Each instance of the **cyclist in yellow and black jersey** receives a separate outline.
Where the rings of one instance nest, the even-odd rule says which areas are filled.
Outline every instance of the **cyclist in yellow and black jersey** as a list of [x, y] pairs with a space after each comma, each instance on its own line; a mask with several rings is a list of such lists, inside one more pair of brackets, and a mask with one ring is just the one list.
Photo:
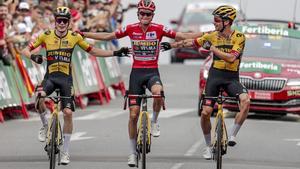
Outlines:
[[[69, 97], [73, 95], [72, 64], [71, 65], [72, 53], [76, 45], [78, 45], [84, 50], [92, 55], [100, 57], [119, 56], [126, 56], [129, 52], [128, 48], [121, 48], [120, 50], [114, 51], [104, 50], [96, 48], [84, 41], [81, 35], [71, 31], [68, 29], [70, 21], [71, 15], [69, 8], [65, 7], [58, 7], [55, 12], [55, 30], [48, 30], [40, 34], [34, 42], [30, 43], [28, 47], [22, 50], [22, 54], [40, 65], [43, 61], [42, 55], [35, 55], [30, 52], [42, 44], [46, 49], [47, 70], [41, 85], [38, 89], [38, 92], [43, 96], [49, 96], [56, 88], [60, 89], [60, 95], [62, 96]], [[69, 145], [73, 127], [72, 118], [72, 114], [74, 110], [74, 101], [71, 99], [62, 99], [61, 104], [61, 109], [64, 114], [64, 121], [63, 132], [64, 142], [61, 157], [61, 164], [67, 165], [70, 161], [69, 150]], [[43, 125], [39, 132], [38, 138], [43, 143], [46, 139], [46, 132], [48, 127], [47, 120], [45, 117], [46, 111], [46, 107], [43, 99], [37, 97], [36, 108], [40, 114]]]
[[[245, 44], [245, 37], [243, 33], [231, 29], [231, 26], [236, 16], [236, 9], [227, 5], [223, 5], [214, 10], [213, 14], [214, 16], [214, 21], [215, 31], [209, 32], [198, 38], [171, 43], [165, 42], [161, 43], [162, 50], [168, 50], [172, 48], [185, 47], [197, 47], [202, 54], [213, 54], [213, 60], [212, 65], [210, 68], [206, 84], [205, 91], [206, 96], [218, 96], [219, 90], [222, 87], [228, 95], [234, 97], [238, 95], [240, 102], [240, 112], [236, 115], [234, 124], [231, 130], [228, 145], [233, 147], [236, 143], [235, 138], [241, 126], [247, 117], [250, 104], [250, 100], [247, 89], [239, 82], [239, 68]], [[211, 128], [210, 117], [216, 101], [207, 99], [204, 102], [203, 109], [201, 115], [201, 125], [207, 147], [204, 150], [203, 157], [207, 159], [212, 159], [211, 147]]]
[[[244, 34], [236, 30], [233, 30], [233, 31], [229, 37], [220, 36], [218, 31], [214, 31], [209, 33], [204, 34], [203, 36], [194, 40], [194, 43], [198, 48], [202, 46], [207, 41], [211, 43], [211, 46], [215, 47], [217, 49], [222, 52], [233, 55], [234, 57], [226, 59], [222, 58], [222, 53], [219, 57], [218, 53], [214, 53], [213, 56], [213, 60], [212, 67], [218, 70], [221, 70], [221, 76], [224, 76], [223, 72], [224, 73], [229, 72], [227, 73], [229, 76], [233, 76], [238, 77], [239, 67], [245, 44], [245, 38]], [[218, 72], [216, 72], [216, 76], [219, 76]]]
[[71, 61], [72, 57], [71, 57], [74, 49], [76, 45], [78, 45], [84, 50], [87, 52], [91, 52], [92, 46], [85, 41], [83, 39], [81, 35], [76, 33], [69, 30], [68, 30], [66, 35], [64, 37], [60, 37], [56, 35], [55, 30], [47, 30], [39, 36], [38, 37], [35, 41], [29, 44], [30, 51], [31, 50], [32, 50], [43, 44], [44, 45], [46, 49], [47, 67], [48, 67], [47, 72], [48, 74], [57, 73], [61, 73], [64, 75], [70, 75], [71, 77]]

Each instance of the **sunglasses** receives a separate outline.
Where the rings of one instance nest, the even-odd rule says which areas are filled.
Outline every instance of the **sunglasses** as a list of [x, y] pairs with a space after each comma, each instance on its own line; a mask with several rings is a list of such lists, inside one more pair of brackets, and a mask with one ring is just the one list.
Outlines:
[[139, 15], [144, 16], [148, 16], [149, 17], [153, 15], [153, 13], [151, 12], [139, 12]]
[[69, 19], [56, 19], [56, 22], [59, 24], [64, 23], [62, 24], [67, 24], [69, 21]]

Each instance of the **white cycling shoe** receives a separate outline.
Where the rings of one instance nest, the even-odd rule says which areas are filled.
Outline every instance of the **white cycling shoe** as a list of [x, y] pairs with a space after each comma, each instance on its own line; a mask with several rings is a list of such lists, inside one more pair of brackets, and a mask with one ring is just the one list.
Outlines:
[[157, 137], [161, 136], [160, 135], [160, 131], [158, 122], [156, 123], [152, 122], [151, 125], [151, 132], [152, 136]]
[[228, 145], [232, 147], [236, 145], [237, 144], [236, 139], [236, 137], [234, 136], [230, 136], [228, 143]]
[[66, 152], [61, 152], [61, 164], [64, 165], [68, 165], [70, 162], [70, 155]]
[[135, 154], [130, 154], [128, 157], [128, 166], [131, 167], [136, 167], [137, 165], [137, 155]]
[[207, 160], [208, 160], [212, 159], [212, 155], [213, 157], [212, 152], [212, 151], [211, 147], [208, 146], [204, 148], [203, 151], [203, 155], [202, 156]]
[[46, 141], [47, 129], [49, 129], [45, 126], [46, 127], [41, 127], [39, 131], [38, 138], [39, 141], [41, 142], [45, 142]]

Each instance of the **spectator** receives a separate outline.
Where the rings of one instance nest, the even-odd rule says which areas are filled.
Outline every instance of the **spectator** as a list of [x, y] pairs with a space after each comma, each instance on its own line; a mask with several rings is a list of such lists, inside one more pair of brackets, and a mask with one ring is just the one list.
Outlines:
[[5, 22], [8, 13], [8, 9], [6, 5], [2, 3], [1, 5], [0, 3], [0, 60], [2, 60], [5, 65], [10, 65], [10, 63], [8, 59], [8, 57], [6, 45], [5, 35], [6, 31], [5, 27], [6, 20]]

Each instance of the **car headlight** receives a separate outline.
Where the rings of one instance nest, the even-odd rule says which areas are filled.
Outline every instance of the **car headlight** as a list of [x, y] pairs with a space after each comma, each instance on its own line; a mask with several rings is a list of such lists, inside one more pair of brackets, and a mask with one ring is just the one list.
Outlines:
[[203, 74], [204, 79], [207, 79], [208, 77], [208, 70], [206, 69], [204, 69]]
[[287, 86], [300, 86], [300, 79], [289, 79], [287, 83]]

